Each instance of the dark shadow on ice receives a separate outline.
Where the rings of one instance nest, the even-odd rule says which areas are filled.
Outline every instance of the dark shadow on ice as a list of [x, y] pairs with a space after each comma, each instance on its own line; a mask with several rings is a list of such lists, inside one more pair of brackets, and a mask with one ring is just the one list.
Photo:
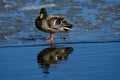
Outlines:
[[53, 44], [52, 43], [50, 48], [46, 48], [41, 51], [40, 52], [37, 56], [37, 61], [41, 68], [43, 68], [43, 73], [45, 74], [49, 74], [50, 72], [49, 73], [49, 68], [53, 68], [52, 67], [53, 64], [57, 64], [61, 62], [62, 61], [67, 60], [68, 56], [73, 50], [73, 48], [71, 47], [63, 47], [55, 48]]

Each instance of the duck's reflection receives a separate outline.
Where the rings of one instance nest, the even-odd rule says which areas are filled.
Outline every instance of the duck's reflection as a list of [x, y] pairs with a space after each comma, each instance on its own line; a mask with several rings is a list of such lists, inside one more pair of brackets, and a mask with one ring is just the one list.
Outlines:
[[43, 73], [48, 74], [49, 72], [49, 70], [48, 70], [51, 66], [52, 64], [56, 64], [62, 61], [67, 59], [68, 55], [73, 51], [73, 48], [71, 47], [67, 47], [57, 48], [53, 48], [53, 46], [50, 47], [52, 48], [46, 48], [44, 49], [38, 54], [37, 59], [38, 64], [40, 64], [40, 65], [43, 69]]

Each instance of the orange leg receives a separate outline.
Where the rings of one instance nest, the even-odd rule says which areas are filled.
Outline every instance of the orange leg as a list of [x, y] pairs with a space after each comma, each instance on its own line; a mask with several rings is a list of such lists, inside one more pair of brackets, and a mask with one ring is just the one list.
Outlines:
[[52, 42], [53, 40], [53, 33], [50, 33], [50, 38], [44, 41], [48, 42]]

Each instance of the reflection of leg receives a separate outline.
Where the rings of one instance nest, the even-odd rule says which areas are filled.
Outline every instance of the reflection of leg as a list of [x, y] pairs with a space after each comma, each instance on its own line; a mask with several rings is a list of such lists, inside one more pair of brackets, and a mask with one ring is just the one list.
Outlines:
[[54, 44], [52, 42], [51, 44], [51, 48], [54, 48]]
[[43, 69], [43, 73], [45, 74], [49, 74], [49, 70], [48, 72], [50, 65], [51, 64], [42, 64], [41, 66]]
[[49, 74], [49, 68], [44, 68], [43, 71], [44, 74]]

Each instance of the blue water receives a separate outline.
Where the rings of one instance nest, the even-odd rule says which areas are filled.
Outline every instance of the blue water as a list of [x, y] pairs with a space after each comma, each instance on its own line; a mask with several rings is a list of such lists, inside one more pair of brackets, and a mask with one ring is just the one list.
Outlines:
[[[23, 80], [27, 79], [32, 80], [119, 80], [120, 78], [120, 51], [119, 46], [120, 48], [120, 43], [81, 43], [77, 44], [55, 44], [56, 48], [71, 47], [73, 48], [73, 51], [68, 55], [66, 60], [62, 60], [61, 62], [52, 64], [51, 62], [50, 67], [44, 68], [40, 67], [43, 66], [38, 63], [37, 62], [37, 57], [40, 52], [47, 48], [50, 48], [50, 46], [45, 46], [27, 47], [15, 47], [9, 48], [11, 47], [5, 48], [0, 48], [0, 79], [3, 80]], [[47, 71], [47, 73], [44, 72]]]

